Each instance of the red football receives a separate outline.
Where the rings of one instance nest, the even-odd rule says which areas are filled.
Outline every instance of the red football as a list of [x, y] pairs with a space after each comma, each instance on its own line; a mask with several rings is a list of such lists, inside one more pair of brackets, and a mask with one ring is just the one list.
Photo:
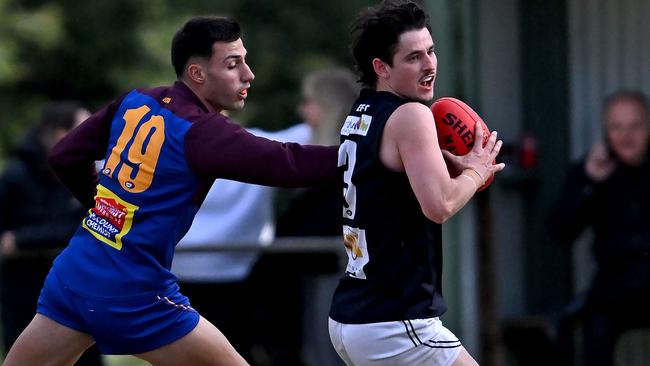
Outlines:
[[[483, 147], [487, 143], [490, 133], [489, 129], [480, 116], [470, 107], [465, 103], [458, 99], [450, 97], [444, 97], [438, 99], [432, 104], [431, 109], [434, 117], [440, 148], [448, 151], [455, 155], [466, 155], [471, 149], [474, 142], [474, 133], [476, 123], [480, 123], [483, 128], [484, 133], [483, 138]], [[479, 189], [479, 191], [484, 189], [492, 182], [493, 174], [487, 180]]]

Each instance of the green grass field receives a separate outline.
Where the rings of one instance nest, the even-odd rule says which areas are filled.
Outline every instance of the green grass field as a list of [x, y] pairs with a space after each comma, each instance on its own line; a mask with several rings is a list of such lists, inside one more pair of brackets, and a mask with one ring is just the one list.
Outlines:
[[148, 366], [151, 365], [147, 362], [137, 358], [133, 356], [104, 356], [106, 366]]
[[[151, 366], [148, 362], [144, 361], [133, 356], [103, 356], [105, 366]], [[2, 355], [0, 355], [0, 363], [4, 362]]]

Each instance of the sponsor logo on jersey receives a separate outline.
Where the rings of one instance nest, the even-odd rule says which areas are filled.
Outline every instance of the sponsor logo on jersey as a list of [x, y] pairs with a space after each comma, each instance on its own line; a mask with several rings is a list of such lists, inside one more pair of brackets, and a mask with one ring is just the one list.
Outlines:
[[124, 224], [124, 220], [127, 212], [126, 206], [122, 205], [113, 198], [97, 197], [96, 200], [96, 206], [91, 211], [101, 217], [109, 221], [109, 223], [115, 227], [119, 230], [123, 229]]
[[366, 275], [364, 271], [364, 267], [370, 260], [366, 241], [365, 230], [344, 225], [343, 230], [344, 244], [348, 257], [348, 263], [346, 269], [346, 275], [352, 277], [359, 279], [367, 279]]
[[359, 238], [357, 233], [353, 232], [349, 232], [344, 234], [344, 245], [351, 253], [353, 260], [355, 260], [359, 257], [363, 257], [361, 250], [358, 245]]
[[122, 242], [121, 238], [130, 230], [132, 223], [134, 213], [139, 207], [129, 203], [121, 199], [116, 195], [105, 187], [99, 184], [94, 208], [90, 209], [87, 215], [82, 222], [82, 226], [91, 233], [94, 237], [116, 249], [121, 250], [122, 246]]
[[372, 117], [363, 113], [361, 116], [348, 116], [342, 127], [341, 134], [347, 136], [351, 134], [366, 136], [372, 121]]

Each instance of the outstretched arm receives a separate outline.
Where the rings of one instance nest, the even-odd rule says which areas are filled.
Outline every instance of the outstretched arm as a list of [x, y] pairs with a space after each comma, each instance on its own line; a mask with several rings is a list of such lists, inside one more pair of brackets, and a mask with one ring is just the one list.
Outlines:
[[185, 153], [190, 168], [198, 175], [204, 177], [223, 178], [257, 184], [272, 186], [289, 187], [312, 186], [334, 181], [337, 171], [337, 146], [302, 145], [294, 143], [282, 143], [255, 136], [236, 124], [223, 117], [216, 117], [195, 123], [188, 132], [185, 139]]

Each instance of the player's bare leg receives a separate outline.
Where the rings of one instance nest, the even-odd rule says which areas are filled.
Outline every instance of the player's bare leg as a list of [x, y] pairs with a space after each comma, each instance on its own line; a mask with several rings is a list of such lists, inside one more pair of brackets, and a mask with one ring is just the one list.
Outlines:
[[62, 325], [40, 314], [36, 314], [34, 318], [12, 346], [3, 364], [5, 366], [66, 366], [73, 365], [79, 358], [84, 351], [95, 343], [94, 339], [89, 335], [72, 329]]
[[461, 346], [461, 351], [458, 357], [451, 366], [478, 366], [478, 364], [473, 358], [466, 350], [465, 348]]
[[182, 365], [205, 366], [246, 366], [249, 364], [235, 350], [222, 333], [213, 325], [202, 317], [197, 326], [188, 334], [182, 338], [172, 343], [152, 351], [135, 355], [151, 363], [155, 366], [168, 366]]

